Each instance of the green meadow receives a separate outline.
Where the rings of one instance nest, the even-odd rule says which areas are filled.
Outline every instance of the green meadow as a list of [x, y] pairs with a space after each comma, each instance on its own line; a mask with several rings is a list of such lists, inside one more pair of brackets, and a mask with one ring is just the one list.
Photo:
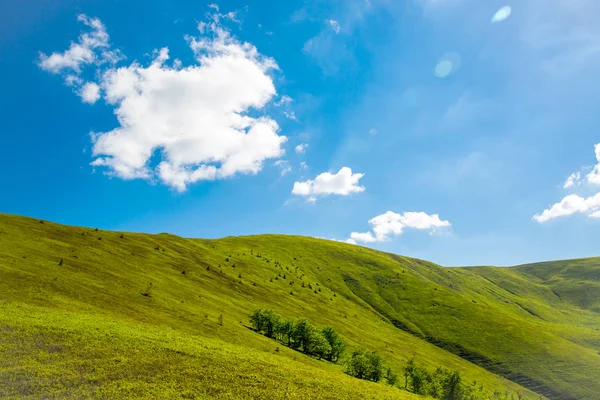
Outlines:
[[[600, 258], [571, 260], [506, 268], [483, 267], [445, 268], [432, 263], [342, 243], [298, 236], [264, 235], [207, 240], [183, 238], [168, 234], [151, 235], [66, 226], [24, 217], [0, 214], [0, 398], [67, 398], [328, 399], [420, 399], [404, 389], [403, 369], [410, 358], [431, 371], [439, 367], [460, 371], [466, 385], [484, 388], [480, 398], [523, 397], [530, 399], [598, 399], [600, 383]], [[288, 318], [307, 318], [318, 327], [333, 326], [350, 346], [376, 350], [400, 377], [396, 387], [357, 379], [345, 374], [344, 359], [334, 363], [307, 356], [253, 331], [249, 319], [255, 309], [271, 309]]]

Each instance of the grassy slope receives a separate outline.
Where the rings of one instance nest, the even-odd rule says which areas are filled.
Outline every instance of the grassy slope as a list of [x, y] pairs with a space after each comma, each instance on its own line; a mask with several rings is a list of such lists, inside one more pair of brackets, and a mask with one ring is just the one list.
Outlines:
[[[599, 318], [592, 310], [582, 310], [579, 303], [558, 299], [547, 281], [518, 269], [443, 269], [432, 264], [344, 244], [307, 238], [271, 235], [213, 240], [191, 240], [169, 235], [124, 234], [66, 226], [0, 214], [0, 383], [10, 379], [14, 394], [33, 396], [49, 392], [62, 398], [66, 391], [84, 396], [120, 394], [172, 397], [181, 393], [203, 397], [239, 398], [242, 393], [257, 398], [374, 398], [409, 398], [410, 394], [346, 377], [338, 366], [310, 359], [283, 347], [275, 353], [276, 344], [250, 331], [245, 325], [249, 314], [257, 307], [270, 307], [287, 316], [306, 316], [318, 325], [333, 325], [353, 343], [377, 349], [399, 369], [410, 356], [431, 368], [441, 365], [462, 370], [469, 381], [476, 380], [492, 390], [526, 390], [419, 338], [425, 337], [491, 369], [508, 374], [518, 372], [522, 383], [573, 398], [592, 399], [600, 388], [591, 376], [598, 376], [600, 365], [597, 353]], [[151, 298], [140, 295], [152, 281], [154, 290]], [[216, 320], [223, 313], [223, 327]], [[413, 334], [394, 327], [391, 321]]]

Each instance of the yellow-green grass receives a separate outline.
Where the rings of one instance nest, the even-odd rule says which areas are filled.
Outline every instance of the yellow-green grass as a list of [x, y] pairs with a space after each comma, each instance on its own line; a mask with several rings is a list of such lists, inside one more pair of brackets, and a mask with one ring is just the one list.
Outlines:
[[335, 367], [305, 357], [282, 347], [276, 353], [274, 344], [268, 351], [182, 333], [176, 330], [147, 324], [124, 322], [97, 315], [57, 312], [34, 306], [7, 307], [6, 303], [1, 303], [0, 311], [0, 398], [99, 398], [112, 399], [135, 398], [158, 399], [182, 398], [211, 399], [407, 399], [415, 399], [420, 397], [388, 386], [360, 380], [339, 373]]
[[[476, 381], [490, 390], [518, 392], [533, 398], [533, 393], [471, 362], [512, 377], [529, 386], [563, 398], [594, 399], [600, 388], [595, 376], [600, 376], [599, 336], [600, 320], [597, 314], [575, 302], [559, 300], [545, 281], [516, 269], [477, 268], [469, 269], [445, 269], [430, 263], [336, 242], [301, 237], [272, 235], [227, 238], [216, 240], [186, 239], [166, 234], [156, 235], [121, 233], [66, 226], [0, 213], [0, 355], [8, 355], [0, 365], [0, 385], [17, 397], [64, 397], [65, 393], [74, 393], [74, 397], [174, 397], [293, 398], [410, 398], [407, 392], [350, 378], [344, 374], [342, 366], [308, 358], [248, 330], [248, 316], [257, 308], [272, 308], [286, 317], [307, 317], [318, 326], [333, 325], [352, 344], [378, 350], [397, 372], [410, 357], [431, 369], [439, 366], [460, 370], [468, 382]], [[151, 297], [142, 296], [152, 282]], [[446, 347], [464, 358], [438, 347]]]

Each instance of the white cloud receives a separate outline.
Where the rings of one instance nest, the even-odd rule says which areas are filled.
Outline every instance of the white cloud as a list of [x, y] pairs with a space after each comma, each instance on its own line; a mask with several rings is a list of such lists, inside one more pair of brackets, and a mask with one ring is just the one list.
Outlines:
[[81, 67], [87, 64], [119, 61], [120, 57], [118, 52], [109, 51], [109, 37], [105, 27], [98, 18], [89, 18], [88, 16], [81, 14], [76, 19], [91, 29], [91, 32], [81, 34], [77, 42], [71, 42], [71, 46], [62, 53], [55, 52], [48, 56], [40, 51], [39, 67], [47, 71], [56, 74], [67, 70], [71, 71], [77, 75], [81, 72]]
[[338, 195], [346, 196], [355, 193], [364, 192], [365, 186], [359, 186], [359, 180], [365, 175], [359, 173], [353, 174], [351, 169], [347, 167], [342, 167], [338, 173], [334, 174], [327, 172], [320, 174], [313, 180], [309, 180], [302, 182], [295, 182], [293, 187], [292, 194], [306, 197], [313, 202], [316, 201], [317, 196]]
[[275, 106], [280, 106], [287, 105], [293, 102], [293, 100], [290, 96], [286, 95], [283, 95], [280, 99], [280, 100], [273, 104], [277, 105]]
[[404, 229], [409, 228], [421, 230], [427, 230], [434, 231], [437, 229], [451, 226], [450, 222], [445, 220], [441, 220], [437, 214], [430, 215], [423, 212], [407, 212], [400, 214], [390, 211], [370, 219], [369, 223], [372, 227], [372, 232], [366, 232], [362, 233], [356, 232], [351, 232], [350, 239], [359, 242], [369, 243], [388, 240], [391, 235], [399, 235], [403, 233]]
[[[589, 184], [600, 185], [600, 143], [595, 145], [595, 155], [597, 164], [593, 167], [586, 167], [585, 169], [589, 170], [591, 168], [591, 170], [585, 177], [585, 179]], [[572, 188], [581, 184], [582, 177], [581, 172], [575, 172], [568, 177], [563, 186], [563, 188], [567, 189]]]
[[341, 27], [338, 21], [331, 19], [327, 21], [336, 34], [339, 34]]
[[370, 128], [372, 129], [369, 129], [368, 133], [373, 136], [377, 134], [377, 130], [374, 128]]
[[88, 82], [82, 87], [80, 91], [80, 95], [82, 99], [85, 103], [94, 104], [98, 100], [99, 100], [101, 95], [100, 90], [100, 86], [93, 82]]
[[377, 240], [373, 235], [371, 232], [361, 233], [356, 232], [352, 232], [349, 240], [353, 241], [354, 243], [358, 242], [371, 243], [377, 241]]
[[302, 161], [300, 164], [301, 169], [308, 169], [308, 164], [307, 166], [306, 162]]
[[563, 186], [564, 189], [568, 189], [580, 184], [581, 176], [580, 172], [577, 172], [570, 175], [565, 182]]
[[545, 210], [540, 214], [535, 215], [533, 219], [539, 223], [543, 223], [555, 218], [572, 215], [578, 213], [586, 213], [591, 217], [598, 217], [600, 209], [600, 192], [595, 195], [587, 198], [584, 198], [576, 194], [572, 194], [565, 197], [558, 203]]
[[292, 169], [287, 160], [278, 160], [273, 164], [276, 166], [280, 168], [280, 172], [281, 176], [285, 176], [287, 174], [292, 171]]
[[593, 169], [586, 177], [589, 183], [596, 184], [600, 184], [600, 143], [595, 145], [595, 152], [597, 163], [593, 168]]
[[296, 118], [295, 112], [291, 111], [285, 111], [283, 112], [286, 117], [287, 118], [292, 120], [297, 121], [297, 116]]
[[[187, 37], [188, 44], [195, 54], [195, 62], [183, 67], [180, 62], [172, 66], [166, 65], [169, 58], [168, 48], [161, 49], [150, 64], [145, 66], [135, 62], [120, 68], [110, 67], [101, 74], [97, 84], [103, 92], [105, 101], [113, 107], [120, 126], [109, 132], [92, 133], [94, 166], [107, 168], [109, 174], [125, 179], [152, 179], [157, 176], [163, 183], [183, 192], [189, 184], [203, 180], [223, 179], [242, 173], [256, 173], [260, 171], [265, 160], [283, 156], [286, 137], [279, 135], [279, 125], [268, 116], [250, 117], [248, 111], [261, 109], [275, 97], [276, 91], [270, 72], [278, 68], [275, 61], [260, 54], [252, 44], [240, 42], [218, 24], [220, 16], [228, 19], [228, 14], [212, 16], [211, 22], [199, 24], [199, 30], [206, 33], [197, 38]], [[77, 70], [80, 64], [63, 61], [55, 61], [47, 65], [62, 66]], [[95, 87], [85, 85], [84, 100], [93, 100]], [[84, 23], [93, 25], [100, 32], [105, 32], [100, 21], [86, 19]], [[82, 60], [89, 63], [99, 56], [87, 54]], [[155, 155], [160, 155], [157, 165], [151, 165]], [[84, 46], [91, 51], [100, 44]], [[79, 38], [81, 42], [91, 41]]]
[[298, 154], [304, 154], [306, 150], [306, 149], [309, 145], [307, 143], [303, 143], [298, 145], [295, 147], [295, 152]]

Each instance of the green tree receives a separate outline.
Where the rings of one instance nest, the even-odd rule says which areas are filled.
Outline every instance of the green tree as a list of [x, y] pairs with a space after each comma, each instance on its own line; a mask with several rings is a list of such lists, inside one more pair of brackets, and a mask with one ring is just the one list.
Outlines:
[[251, 322], [253, 328], [256, 332], [263, 333], [263, 332], [265, 325], [265, 310], [261, 309], [256, 309], [250, 318], [250, 322]]
[[407, 364], [404, 369], [405, 383], [405, 389], [408, 390], [408, 384], [409, 378], [412, 374], [413, 373], [416, 366], [415, 361], [414, 363], [414, 358], [411, 358]]
[[326, 355], [326, 359], [333, 362], [337, 362], [345, 349], [346, 346], [341, 336], [334, 328], [330, 327], [325, 327], [322, 331], [323, 335], [329, 344], [331, 349], [329, 353]]
[[280, 340], [287, 342], [287, 347], [292, 347], [292, 340], [294, 335], [295, 325], [294, 320], [290, 319], [284, 319], [279, 322], [278, 328], [278, 332], [281, 336]]
[[443, 400], [463, 400], [464, 396], [462, 388], [462, 379], [459, 371], [454, 371], [447, 376], [443, 383]]
[[383, 361], [382, 357], [376, 351], [372, 351], [367, 353], [367, 357], [369, 368], [368, 379], [374, 382], [379, 382], [383, 376], [384, 372], [384, 368]]
[[326, 338], [322, 334], [322, 333], [314, 329], [311, 333], [311, 337], [309, 343], [309, 353], [316, 356], [320, 359], [326, 356], [331, 353], [331, 347], [329, 343]]
[[272, 310], [267, 310], [264, 314], [264, 327], [265, 335], [270, 338], [275, 338], [275, 334], [278, 326], [281, 319], [280, 315]]
[[427, 389], [428, 383], [431, 379], [429, 372], [421, 366], [415, 366], [410, 376], [411, 380], [412, 392], [416, 394], [423, 395], [427, 395]]
[[302, 318], [297, 320], [294, 331], [293, 338], [294, 348], [299, 349], [301, 348], [304, 353], [308, 354], [310, 350], [311, 345], [312, 333], [314, 330], [314, 328], [306, 318]]
[[444, 399], [444, 388], [445, 382], [449, 374], [449, 372], [441, 367], [438, 366], [431, 377], [432, 377], [432, 381], [430, 382], [429, 387], [428, 394], [432, 397], [439, 399]]
[[369, 362], [366, 355], [366, 350], [362, 348], [355, 348], [350, 358], [347, 363], [346, 373], [354, 377], [361, 379], [367, 379], [369, 372]]
[[347, 364], [347, 368], [346, 373], [357, 378], [378, 382], [383, 376], [383, 360], [379, 354], [375, 351], [368, 351], [362, 348], [356, 348], [353, 352], [351, 357]]
[[396, 383], [398, 379], [398, 376], [389, 366], [386, 372], [385, 378], [389, 385], [394, 386], [395, 386]]

